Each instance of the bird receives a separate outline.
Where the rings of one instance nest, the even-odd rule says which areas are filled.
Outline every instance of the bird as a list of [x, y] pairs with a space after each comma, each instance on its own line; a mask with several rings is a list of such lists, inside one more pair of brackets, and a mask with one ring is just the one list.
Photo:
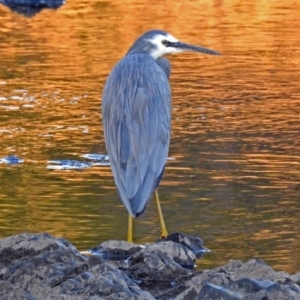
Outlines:
[[171, 69], [170, 61], [164, 55], [190, 51], [213, 55], [220, 55], [220, 53], [210, 49], [181, 42], [169, 33], [162, 30], [155, 29], [146, 32], [136, 39], [124, 57], [114, 66], [107, 79], [103, 89], [102, 98], [102, 119], [104, 130], [105, 143], [115, 183], [121, 200], [129, 213], [128, 224], [127, 241], [132, 243], [132, 219], [140, 216], [144, 211], [153, 194], [156, 201], [161, 231], [161, 237], [166, 237], [168, 233], [165, 225], [158, 195], [157, 188], [162, 178], [167, 160], [170, 141], [171, 125], [171, 90], [169, 80]]

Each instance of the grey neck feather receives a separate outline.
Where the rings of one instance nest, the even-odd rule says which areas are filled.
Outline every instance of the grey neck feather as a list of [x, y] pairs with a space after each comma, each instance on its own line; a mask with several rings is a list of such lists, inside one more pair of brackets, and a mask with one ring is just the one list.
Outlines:
[[[146, 54], [150, 55], [149, 53], [152, 51], [155, 46], [150, 42], [143, 40], [142, 42], [139, 38], [131, 47], [128, 51], [126, 55], [126, 56], [134, 54]], [[161, 68], [169, 80], [171, 69], [171, 68], [169, 60], [164, 57], [160, 57], [156, 59], [156, 62]]]
[[171, 71], [171, 67], [170, 63], [168, 59], [164, 57], [159, 57], [156, 61], [156, 63], [160, 66], [167, 77], [169, 79]]

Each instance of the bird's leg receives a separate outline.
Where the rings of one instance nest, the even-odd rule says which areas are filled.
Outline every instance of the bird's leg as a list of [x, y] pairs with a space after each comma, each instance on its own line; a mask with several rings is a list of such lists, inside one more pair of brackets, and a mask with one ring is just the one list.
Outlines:
[[161, 237], [166, 237], [168, 234], [163, 217], [163, 216], [160, 203], [157, 189], [155, 189], [154, 194], [155, 199], [157, 207], [158, 214], [161, 228]]
[[131, 215], [129, 213], [128, 222], [128, 231], [127, 240], [128, 242], [132, 242], [133, 240], [132, 235], [132, 231], [133, 219]]

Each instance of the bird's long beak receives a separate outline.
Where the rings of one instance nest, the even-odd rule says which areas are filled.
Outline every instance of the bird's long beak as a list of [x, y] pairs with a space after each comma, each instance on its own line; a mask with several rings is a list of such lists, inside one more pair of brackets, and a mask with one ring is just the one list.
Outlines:
[[192, 45], [184, 43], [177, 41], [179, 42], [172, 42], [167, 46], [175, 48], [178, 52], [182, 52], [187, 51], [198, 52], [213, 55], [220, 55], [222, 54], [218, 52], [204, 47]]

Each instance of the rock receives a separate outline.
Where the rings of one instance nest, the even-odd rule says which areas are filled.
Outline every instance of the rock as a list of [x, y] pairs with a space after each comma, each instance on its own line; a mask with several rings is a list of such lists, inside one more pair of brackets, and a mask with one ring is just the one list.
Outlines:
[[0, 240], [0, 299], [35, 300], [113, 300], [117, 299], [150, 300], [195, 300], [199, 299], [228, 300], [265, 300], [269, 299], [284, 300], [300, 300], [300, 272], [291, 276], [285, 272], [276, 272], [262, 260], [252, 259], [245, 263], [237, 260], [233, 260], [223, 266], [209, 270], [194, 270], [195, 253], [200, 246], [204, 249], [201, 240], [181, 233], [176, 233], [151, 245], [140, 246], [122, 241], [108, 241], [90, 251], [93, 255], [86, 256], [81, 253], [67, 240], [55, 238], [48, 234], [22, 234], [13, 236]]
[[194, 253], [188, 248], [179, 243], [177, 243], [170, 241], [161, 241], [152, 245], [148, 245], [141, 251], [147, 252], [151, 252], [158, 251], [165, 254], [177, 263], [183, 267], [193, 269], [195, 266], [196, 257]]
[[33, 16], [42, 10], [48, 8], [52, 9], [56, 9], [63, 5], [66, 2], [63, 0], [0, 0], [0, 3], [8, 7], [13, 11], [23, 15], [27, 17], [31, 17]]
[[72, 245], [68, 241], [61, 239], [56, 239], [47, 234], [34, 235], [32, 234], [21, 234], [4, 239], [0, 241], [0, 288], [0, 299], [7, 299], [79, 299], [146, 299], [154, 299], [147, 291], [143, 291], [139, 286], [122, 271], [113, 265], [100, 258], [88, 257], [82, 254]]
[[233, 282], [227, 286], [230, 290], [239, 292], [244, 294], [255, 293], [263, 289], [266, 289], [270, 287], [276, 283], [274, 281], [266, 280], [256, 280], [252, 278], [244, 278]]
[[135, 253], [142, 249], [142, 247], [133, 243], [131, 243], [124, 241], [119, 241], [112, 240], [104, 242], [98, 246], [91, 249], [90, 252], [95, 255], [108, 259], [121, 259], [125, 260], [131, 256]]
[[[173, 242], [167, 242], [167, 244], [155, 245], [148, 246], [132, 256], [129, 261], [129, 266], [127, 272], [128, 276], [138, 282], [140, 286], [144, 289], [151, 291], [152, 295], [156, 296], [160, 292], [164, 290], [168, 289], [172, 287], [175, 280], [183, 276], [188, 276], [189, 272], [188, 270], [182, 267], [173, 259], [174, 253], [172, 252], [174, 244]], [[171, 243], [170, 247], [171, 248], [167, 250], [166, 248], [169, 243]], [[168, 255], [168, 252], [173, 254], [173, 257]], [[162, 251], [166, 249], [166, 252]]]
[[298, 285], [300, 285], [300, 272], [299, 272], [295, 274], [290, 276], [290, 279]]
[[287, 300], [287, 299], [291, 300], [295, 300], [300, 299], [300, 290], [298, 286], [297, 289], [299, 291], [295, 291], [294, 288], [289, 285], [279, 284], [281, 283], [275, 283], [275, 284], [266, 289], [266, 294], [265, 298], [270, 299], [283, 300]]
[[[276, 272], [262, 260], [256, 259], [252, 259], [247, 262], [248, 263], [243, 264], [243, 263], [237, 261], [233, 261], [227, 265], [226, 266], [226, 270], [231, 273], [231, 277], [232, 276], [234, 280], [236, 280], [247, 277], [250, 277], [254, 279], [265, 279], [272, 278], [275, 280], [284, 280], [289, 276], [287, 273], [283, 272]], [[240, 266], [234, 265], [235, 264], [240, 264]]]
[[254, 300], [279, 299], [300, 300], [300, 288], [295, 281], [299, 279], [297, 274], [290, 276], [284, 272], [276, 272], [262, 260], [252, 259], [245, 263], [235, 260], [221, 267], [210, 270], [199, 271], [195, 271], [193, 275], [183, 283], [159, 294], [155, 299], [162, 300], [173, 299], [177, 300], [184, 299], [190, 300], [195, 299], [200, 299], [229, 300], [233, 299]]
[[209, 251], [203, 246], [203, 242], [200, 238], [191, 236], [177, 232], [169, 235], [157, 241], [157, 243], [165, 242], [166, 241], [172, 241], [172, 242], [180, 244], [186, 248], [190, 249], [193, 252], [197, 258], [201, 258], [203, 254], [203, 253]]
[[200, 292], [196, 298], [198, 300], [213, 300], [211, 299], [218, 300], [238, 300], [242, 299], [242, 295], [236, 292], [234, 292], [221, 286], [215, 285], [210, 283], [206, 283], [202, 288]]
[[212, 270], [200, 271], [194, 272], [188, 279], [182, 282], [175, 287], [169, 290], [165, 293], [160, 294], [157, 299], [174, 299], [178, 300], [183, 299], [195, 299], [200, 292], [203, 286], [208, 283], [214, 285], [223, 286], [227, 285], [230, 281], [229, 280], [229, 275], [222, 272], [218, 272], [217, 268]]

